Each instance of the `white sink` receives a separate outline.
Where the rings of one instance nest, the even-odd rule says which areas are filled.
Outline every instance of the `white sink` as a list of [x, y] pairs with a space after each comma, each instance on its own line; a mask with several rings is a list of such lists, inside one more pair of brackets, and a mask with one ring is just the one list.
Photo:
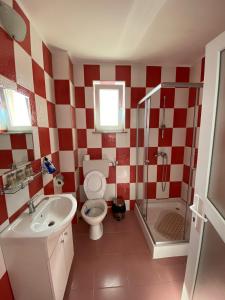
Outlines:
[[16, 220], [10, 225], [5, 229], [1, 235], [1, 239], [8, 238], [47, 238], [54, 235], [59, 234], [67, 227], [72, 220], [75, 214], [77, 207], [77, 202], [75, 198], [70, 194], [57, 194], [59, 195], [46, 196], [42, 195], [38, 197], [37, 202], [40, 203], [37, 207], [35, 212], [31, 215], [26, 211]]

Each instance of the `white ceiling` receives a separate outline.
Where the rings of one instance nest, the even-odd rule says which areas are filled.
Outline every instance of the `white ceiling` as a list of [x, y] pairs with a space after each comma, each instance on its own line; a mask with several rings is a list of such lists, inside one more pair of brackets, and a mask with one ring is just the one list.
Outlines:
[[225, 30], [225, 0], [219, 0], [98, 0], [20, 0], [35, 26], [49, 44], [67, 50], [70, 54], [73, 60], [131, 62], [139, 62], [155, 64], [177, 65], [178, 64], [187, 65], [192, 63], [204, 53], [204, 46], [212, 39]]

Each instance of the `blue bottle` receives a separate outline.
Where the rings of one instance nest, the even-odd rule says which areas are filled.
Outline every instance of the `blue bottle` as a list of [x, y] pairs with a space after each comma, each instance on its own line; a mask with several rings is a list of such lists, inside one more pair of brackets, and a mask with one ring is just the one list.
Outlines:
[[56, 169], [52, 162], [46, 157], [44, 157], [44, 167], [47, 171], [49, 174], [54, 174], [52, 173], [56, 172]]

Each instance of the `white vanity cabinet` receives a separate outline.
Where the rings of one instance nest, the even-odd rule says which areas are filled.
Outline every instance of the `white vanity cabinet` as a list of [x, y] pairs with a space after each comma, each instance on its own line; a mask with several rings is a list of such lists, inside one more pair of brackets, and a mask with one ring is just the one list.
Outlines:
[[15, 300], [62, 300], [64, 295], [65, 290], [70, 270], [74, 254], [72, 228], [71, 223], [64, 231], [57, 235], [43, 239], [44, 238], [20, 239], [11, 239], [3, 240], [1, 243], [5, 261], [13, 291]]

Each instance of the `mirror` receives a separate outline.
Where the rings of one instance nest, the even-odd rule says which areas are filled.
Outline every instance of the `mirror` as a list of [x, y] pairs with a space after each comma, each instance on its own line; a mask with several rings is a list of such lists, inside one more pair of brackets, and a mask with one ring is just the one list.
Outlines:
[[8, 133], [10, 134], [4, 133], [6, 134], [2, 133], [0, 135], [0, 176], [11, 170], [34, 160], [34, 149], [33, 138], [32, 133]]
[[5, 3], [1, 1], [0, 2], [0, 22], [9, 35], [17, 41], [21, 42], [25, 39], [27, 31], [26, 26], [26, 25], [23, 19], [15, 10]]
[[30, 102], [28, 97], [20, 93], [18, 93], [16, 89], [5, 85], [1, 85], [0, 88], [0, 175], [4, 174], [10, 170], [18, 167], [34, 160], [34, 145], [32, 131], [32, 122], [30, 106]]

